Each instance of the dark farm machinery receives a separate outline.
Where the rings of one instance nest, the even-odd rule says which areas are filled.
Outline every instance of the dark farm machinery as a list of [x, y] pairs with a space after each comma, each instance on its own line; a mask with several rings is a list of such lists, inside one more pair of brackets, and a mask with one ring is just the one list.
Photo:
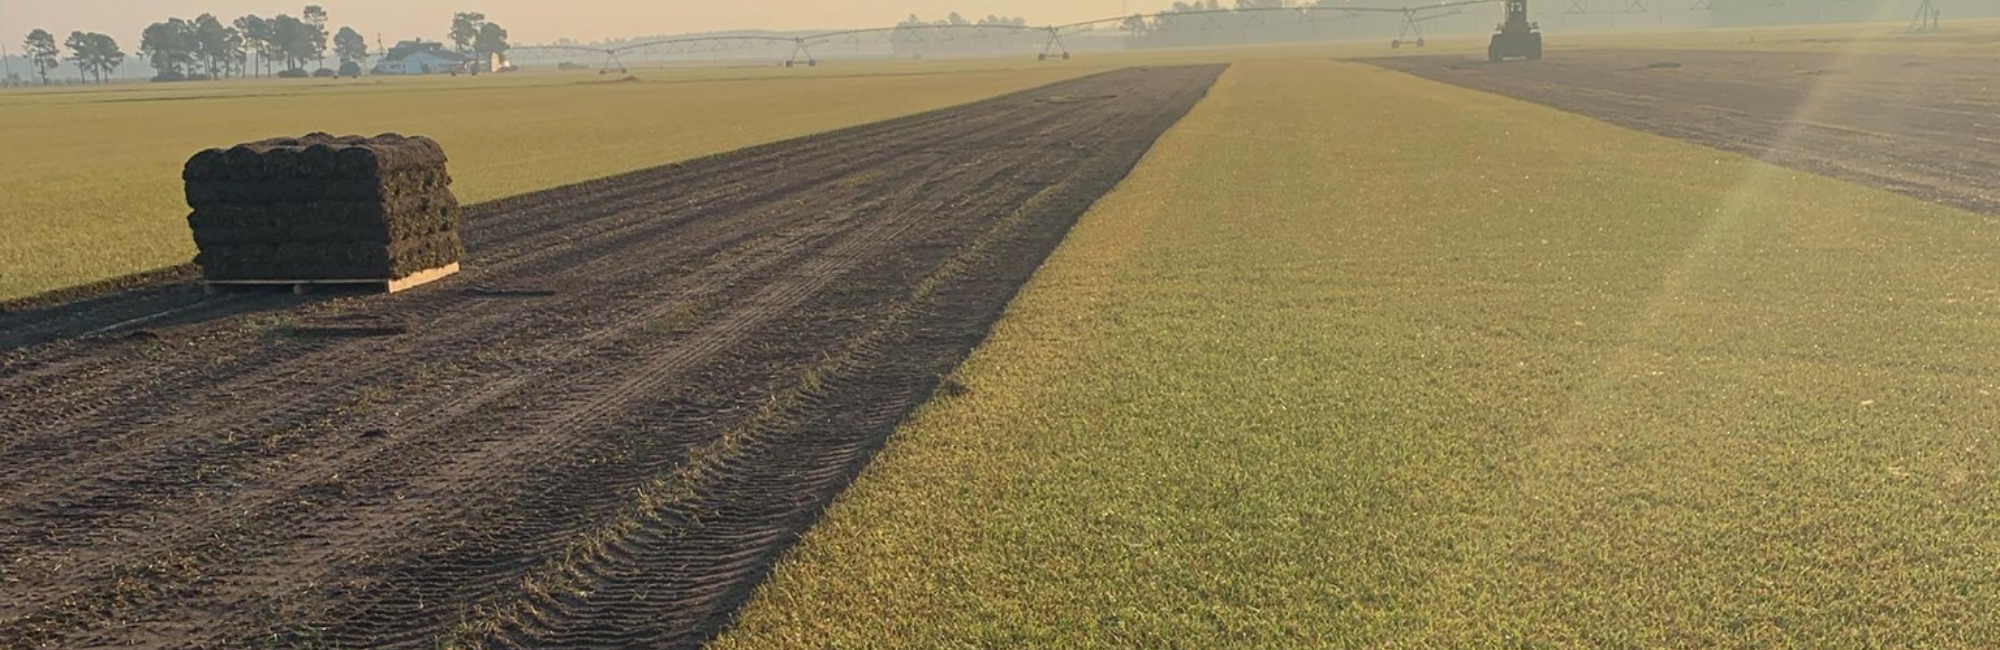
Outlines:
[[1538, 24], [1528, 21], [1527, 8], [1528, 0], [1506, 0], [1506, 13], [1504, 22], [1500, 24], [1492, 37], [1488, 52], [1489, 62], [1498, 62], [1509, 59], [1540, 60], [1543, 54], [1543, 37]]

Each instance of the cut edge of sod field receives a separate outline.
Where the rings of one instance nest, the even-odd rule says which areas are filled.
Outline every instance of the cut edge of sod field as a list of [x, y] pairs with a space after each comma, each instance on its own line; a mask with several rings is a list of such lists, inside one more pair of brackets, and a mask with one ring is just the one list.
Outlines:
[[1994, 471], [2000, 464], [2000, 295], [1989, 218], [1393, 72], [1329, 61], [1239, 62], [1195, 111], [1165, 136], [1130, 178], [1089, 213], [954, 378], [963, 388], [922, 408], [777, 569], [715, 648], [1022, 647], [1991, 647], [1999, 644]]

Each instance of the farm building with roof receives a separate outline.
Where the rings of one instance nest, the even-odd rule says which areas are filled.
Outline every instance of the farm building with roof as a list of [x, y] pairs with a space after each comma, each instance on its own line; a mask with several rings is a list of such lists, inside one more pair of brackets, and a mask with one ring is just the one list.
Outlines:
[[402, 42], [390, 49], [372, 71], [373, 74], [414, 75], [464, 71], [471, 58], [446, 49], [442, 43], [418, 40]]

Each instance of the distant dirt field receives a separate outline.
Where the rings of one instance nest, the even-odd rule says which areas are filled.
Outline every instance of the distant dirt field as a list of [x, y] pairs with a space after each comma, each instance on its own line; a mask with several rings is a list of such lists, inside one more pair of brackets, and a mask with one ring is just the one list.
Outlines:
[[1492, 65], [1458, 56], [1371, 59], [1369, 63], [1441, 81], [1556, 107], [1624, 126], [1745, 154], [1786, 166], [1887, 189], [1927, 200], [1990, 213], [2000, 213], [2000, 67], [1983, 58], [1904, 55], [1662, 50], [1562, 51], [1541, 62]]
[[930, 396], [1089, 205], [1124, 177], [1153, 141], [1201, 98], [1220, 67], [1123, 70], [982, 102], [476, 206], [464, 229], [471, 259], [464, 274], [408, 294], [332, 300], [253, 294], [205, 297], [185, 284], [151, 287], [40, 311], [0, 314], [0, 648], [444, 648], [688, 647], [712, 633], [910, 410]]

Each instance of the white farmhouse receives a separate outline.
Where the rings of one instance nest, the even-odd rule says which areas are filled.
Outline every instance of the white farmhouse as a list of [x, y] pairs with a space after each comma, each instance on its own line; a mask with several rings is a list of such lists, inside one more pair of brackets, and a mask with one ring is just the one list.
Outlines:
[[445, 49], [443, 43], [418, 41], [403, 41], [391, 49], [371, 72], [375, 75], [417, 75], [466, 71], [470, 59], [458, 53]]

